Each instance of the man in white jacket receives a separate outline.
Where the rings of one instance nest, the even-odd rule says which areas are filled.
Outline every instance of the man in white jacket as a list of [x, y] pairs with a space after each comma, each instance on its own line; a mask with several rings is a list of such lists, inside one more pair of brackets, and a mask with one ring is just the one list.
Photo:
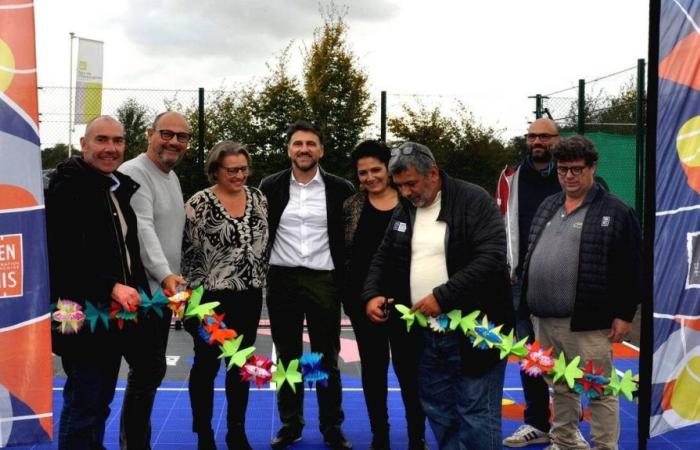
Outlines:
[[[534, 341], [534, 333], [531, 321], [520, 317], [517, 313], [520, 302], [521, 278], [522, 263], [527, 249], [528, 235], [531, 222], [540, 203], [547, 197], [561, 191], [551, 153], [551, 149], [559, 140], [559, 131], [555, 122], [546, 118], [539, 118], [531, 124], [526, 135], [528, 155], [517, 168], [508, 167], [501, 173], [496, 197], [499, 208], [505, 219], [508, 246], [507, 253], [513, 287], [513, 300], [516, 313], [516, 332], [519, 338], [529, 336]], [[503, 445], [509, 447], [522, 447], [534, 444], [549, 443], [549, 391], [546, 382], [540, 377], [533, 377], [521, 372], [521, 380], [525, 399], [524, 424], [503, 441]]]

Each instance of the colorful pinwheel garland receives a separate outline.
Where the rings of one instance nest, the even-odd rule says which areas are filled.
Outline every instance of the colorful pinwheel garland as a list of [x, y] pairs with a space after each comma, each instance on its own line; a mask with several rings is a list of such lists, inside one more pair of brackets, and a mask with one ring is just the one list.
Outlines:
[[270, 382], [275, 383], [278, 392], [285, 383], [295, 392], [297, 384], [305, 382], [311, 387], [314, 383], [325, 385], [329, 375], [321, 366], [322, 354], [318, 353], [305, 353], [298, 359], [291, 360], [286, 367], [281, 360], [276, 365], [267, 357], [253, 354], [255, 347], [241, 348], [243, 335], [238, 335], [236, 331], [227, 327], [224, 321], [224, 314], [216, 314], [215, 309], [221, 303], [217, 302], [200, 303], [205, 290], [201, 286], [187, 293], [186, 305], [181, 306], [178, 300], [169, 299], [168, 306], [175, 311], [182, 311], [182, 318], [186, 320], [198, 318], [201, 322], [198, 332], [201, 338], [211, 345], [218, 344], [221, 351], [219, 358], [228, 358], [227, 370], [238, 367], [241, 379], [253, 383], [259, 388]]
[[84, 306], [71, 300], [61, 299], [54, 306], [52, 317], [57, 324], [56, 330], [63, 334], [76, 334], [87, 322], [90, 332], [94, 333], [99, 326], [109, 331], [111, 320], [120, 331], [129, 322], [137, 323], [140, 315], [145, 316], [151, 312], [161, 318], [166, 307], [181, 321], [196, 318], [201, 322], [198, 333], [201, 338], [211, 345], [218, 344], [221, 351], [219, 358], [228, 358], [227, 370], [238, 366], [242, 380], [252, 382], [259, 388], [270, 382], [275, 383], [278, 392], [285, 383], [295, 392], [297, 384], [306, 382], [311, 388], [314, 383], [326, 386], [329, 374], [321, 367], [322, 353], [304, 353], [300, 358], [289, 361], [286, 367], [281, 360], [275, 365], [269, 358], [253, 354], [255, 347], [240, 348], [243, 337], [234, 330], [227, 327], [224, 321], [224, 314], [215, 314], [215, 308], [221, 303], [217, 302], [200, 303], [204, 292], [203, 287], [181, 291], [168, 297], [159, 289], [151, 299], [141, 290], [141, 305], [133, 310], [125, 310], [116, 302], [112, 302], [110, 306], [85, 301]]
[[603, 368], [595, 367], [591, 361], [587, 362], [583, 369], [579, 368], [580, 356], [576, 356], [567, 363], [566, 357], [562, 351], [555, 359], [552, 355], [553, 348], [543, 349], [538, 339], [531, 344], [527, 344], [527, 337], [516, 342], [512, 331], [506, 336], [500, 332], [502, 325], [496, 326], [484, 315], [479, 322], [480, 310], [463, 316], [459, 309], [441, 315], [434, 319], [426, 317], [418, 311], [412, 312], [405, 305], [395, 305], [396, 309], [402, 314], [401, 318], [405, 320], [409, 331], [415, 322], [422, 327], [427, 327], [437, 332], [453, 331], [460, 329], [468, 338], [474, 347], [485, 350], [498, 348], [501, 359], [512, 355], [519, 359], [520, 369], [530, 376], [551, 375], [554, 382], [564, 381], [569, 388], [588, 398], [595, 398], [603, 394], [622, 395], [631, 401], [638, 388], [637, 378], [630, 369], [623, 373], [621, 379], [614, 366], [609, 376], [603, 374]]

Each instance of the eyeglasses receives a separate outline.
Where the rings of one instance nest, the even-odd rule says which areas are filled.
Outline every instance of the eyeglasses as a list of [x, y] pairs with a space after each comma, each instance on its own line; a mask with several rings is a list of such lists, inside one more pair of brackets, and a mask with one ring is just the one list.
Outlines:
[[588, 166], [557, 166], [556, 170], [559, 176], [566, 176], [569, 171], [575, 176], [581, 175], [582, 171]]
[[558, 134], [538, 133], [528, 133], [524, 136], [526, 137], [528, 141], [535, 141], [538, 137], [541, 142], [546, 142], [550, 141], [553, 137], [559, 136]]
[[170, 141], [174, 137], [176, 137], [178, 142], [183, 143], [188, 143], [191, 138], [191, 134], [184, 132], [175, 132], [171, 130], [165, 129], [160, 129], [159, 132], [162, 139], [166, 141]]
[[414, 153], [418, 153], [428, 157], [431, 161], [435, 162], [434, 156], [425, 147], [417, 145], [403, 145], [396, 148], [391, 149], [391, 157], [395, 157], [401, 155], [410, 155]]
[[248, 174], [249, 168], [248, 166], [234, 167], [228, 167], [220, 166], [220, 169], [224, 170], [228, 175], [236, 176], [239, 172], [243, 175], [244, 175]]

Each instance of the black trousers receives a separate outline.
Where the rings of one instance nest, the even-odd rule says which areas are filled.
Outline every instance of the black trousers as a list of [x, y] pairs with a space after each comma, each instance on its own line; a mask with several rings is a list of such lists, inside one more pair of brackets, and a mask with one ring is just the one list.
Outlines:
[[[192, 428], [195, 433], [208, 433], [212, 431], [212, 422], [214, 390], [214, 380], [221, 367], [222, 359], [217, 358], [221, 352], [218, 343], [211, 345], [200, 336], [198, 330], [201, 323], [195, 317], [184, 322], [185, 329], [193, 336], [194, 348], [194, 362], [190, 371], [189, 390], [193, 421]], [[244, 291], [223, 290], [215, 291], [205, 291], [201, 303], [219, 301], [220, 305], [216, 309], [217, 314], [224, 314], [224, 324], [244, 337], [240, 349], [252, 346], [256, 339], [262, 304], [262, 289], [252, 289]], [[226, 372], [225, 385], [227, 404], [227, 422], [229, 432], [236, 427], [244, 427], [250, 386], [249, 382], [241, 380], [239, 369], [234, 367]], [[224, 361], [228, 365], [228, 357]]]
[[[524, 416], [524, 423], [532, 426], [546, 433], [550, 431], [550, 412], [549, 403], [550, 398], [548, 385], [543, 377], [533, 377], [527, 374], [523, 371], [519, 371], [525, 401]], [[518, 280], [513, 286], [513, 302], [516, 313], [516, 333], [517, 339], [522, 339], [529, 336], [528, 343], [533, 343], [535, 339], [535, 335], [532, 322], [529, 317], [522, 317], [518, 309], [520, 306], [522, 281]]]
[[149, 322], [147, 327], [141, 329], [133, 345], [140, 347], [136, 358], [127, 358], [129, 368], [120, 423], [120, 449], [125, 450], [150, 450], [151, 428], [150, 419], [157, 390], [165, 375], [167, 367], [165, 357], [170, 323], [172, 312], [164, 307], [163, 317], [158, 317], [155, 313], [151, 312], [148, 318], [139, 320]]
[[122, 355], [130, 366], [145, 369], [129, 373], [129, 383], [124, 397], [120, 439], [121, 448], [138, 449], [150, 449], [150, 416], [157, 387], [162, 379], [165, 371], [165, 362], [161, 365], [157, 363], [159, 352], [154, 345], [147, 345], [156, 341], [158, 334], [156, 320], [141, 318], [137, 324], [127, 324], [124, 330], [113, 330], [113, 339], [97, 354], [72, 354], [62, 356], [62, 364], [67, 377], [63, 392], [64, 402], [61, 414], [59, 430], [59, 448], [69, 450], [94, 449], [102, 449], [105, 425], [110, 412], [110, 404], [113, 399]]
[[[414, 327], [408, 332], [404, 321], [400, 320], [398, 312], [393, 309], [390, 313], [389, 320], [382, 324], [371, 322], [366, 315], [363, 305], [346, 308], [346, 312], [350, 317], [355, 334], [361, 360], [362, 385], [372, 432], [374, 436], [380, 440], [388, 439], [389, 425], [387, 406], [387, 397], [388, 387], [387, 374], [390, 358], [398, 379], [405, 410], [409, 440], [417, 443], [424, 437], [425, 425], [425, 417], [418, 394], [417, 374], [422, 342], [419, 328]], [[359, 301], [352, 304], [357, 305]]]
[[[341, 405], [342, 401], [342, 392], [338, 360], [340, 345], [340, 303], [331, 271], [319, 271], [298, 267], [292, 268], [271, 266], [268, 275], [267, 305], [270, 317], [272, 336], [279, 357], [287, 367], [290, 360], [301, 357], [303, 350], [303, 327], [305, 317], [312, 351], [321, 353], [323, 357], [321, 362], [323, 369], [329, 373], [327, 386], [316, 386], [316, 390], [319, 407], [319, 419], [320, 431], [324, 434], [340, 429], [344, 416]], [[297, 386], [295, 394], [288, 386], [283, 386], [276, 397], [282, 426], [294, 431], [299, 431], [304, 427], [303, 406], [304, 388]]]

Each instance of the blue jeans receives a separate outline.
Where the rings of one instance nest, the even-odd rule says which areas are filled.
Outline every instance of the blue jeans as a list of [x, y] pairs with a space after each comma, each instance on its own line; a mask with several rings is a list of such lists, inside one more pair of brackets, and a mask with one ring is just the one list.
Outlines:
[[62, 357], [62, 365], [67, 377], [63, 392], [63, 406], [60, 417], [58, 444], [59, 450], [87, 450], [104, 449], [103, 442], [106, 422], [110, 412], [110, 404], [114, 396], [121, 359], [120, 353], [96, 358], [79, 358]]
[[441, 450], [489, 450], [502, 449], [501, 422], [501, 403], [506, 365], [508, 361], [502, 360], [479, 377], [461, 376], [460, 339], [468, 339], [459, 332], [436, 333], [426, 329], [424, 333], [424, 346], [419, 368], [419, 393], [422, 405]]

